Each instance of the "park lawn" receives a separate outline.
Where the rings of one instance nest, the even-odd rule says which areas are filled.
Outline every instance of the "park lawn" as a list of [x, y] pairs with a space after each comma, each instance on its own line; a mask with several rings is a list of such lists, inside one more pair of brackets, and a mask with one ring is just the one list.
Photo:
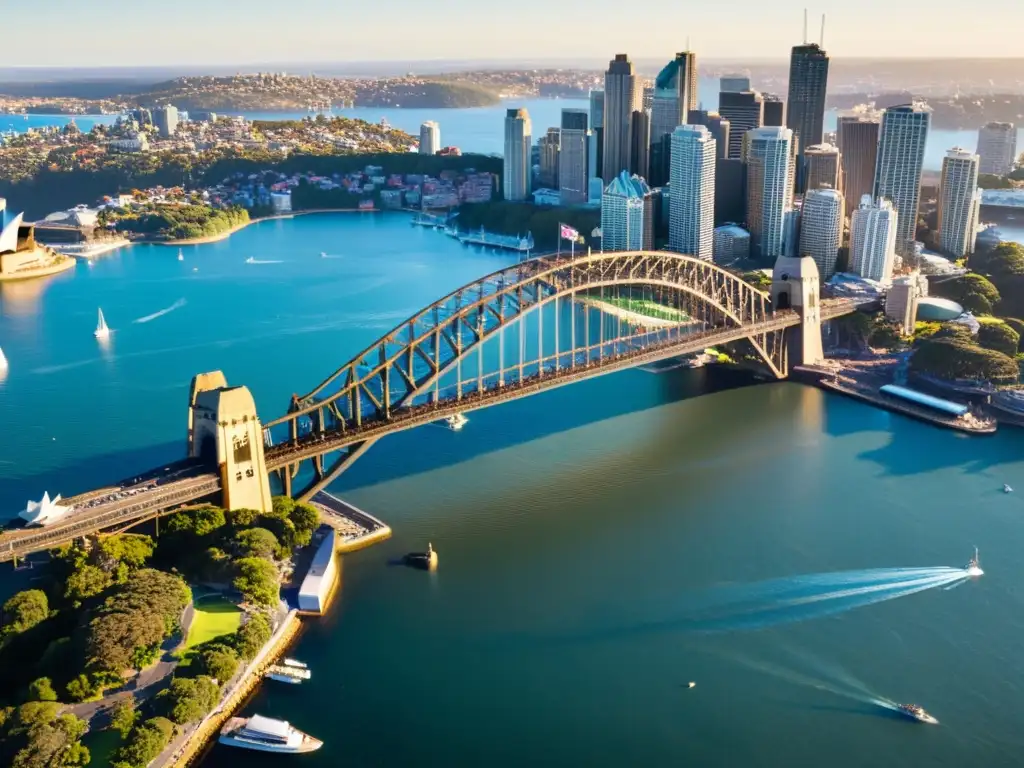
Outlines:
[[89, 731], [82, 739], [82, 744], [90, 750], [90, 768], [109, 768], [115, 750], [123, 743], [119, 733], [110, 728], [97, 731]]
[[199, 600], [195, 605], [193, 619], [184, 648], [185, 651], [219, 637], [236, 632], [239, 628], [242, 612], [235, 604], [219, 596], [211, 596]]

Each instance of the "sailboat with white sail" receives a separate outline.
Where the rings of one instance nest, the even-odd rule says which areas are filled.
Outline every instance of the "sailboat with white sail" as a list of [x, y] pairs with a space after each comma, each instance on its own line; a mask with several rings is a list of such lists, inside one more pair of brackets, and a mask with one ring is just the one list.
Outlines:
[[96, 338], [101, 340], [109, 338], [110, 334], [110, 330], [105, 320], [102, 309], [99, 309], [98, 314], [98, 324], [94, 334]]

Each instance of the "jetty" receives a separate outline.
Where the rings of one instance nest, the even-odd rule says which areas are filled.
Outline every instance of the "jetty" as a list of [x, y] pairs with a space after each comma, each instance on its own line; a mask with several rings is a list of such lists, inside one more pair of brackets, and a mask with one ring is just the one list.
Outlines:
[[529, 254], [535, 247], [532, 233], [528, 233], [525, 237], [521, 235], [502, 235], [489, 232], [482, 227], [478, 230], [465, 233], [456, 233], [457, 239], [465, 245], [477, 245]]

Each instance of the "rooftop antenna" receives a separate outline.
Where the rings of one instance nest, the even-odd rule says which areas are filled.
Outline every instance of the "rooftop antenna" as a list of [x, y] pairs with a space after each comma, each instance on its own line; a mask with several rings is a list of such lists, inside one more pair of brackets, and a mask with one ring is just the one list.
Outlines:
[[804, 10], [803, 39], [803, 42], [806, 46], [808, 37], [808, 13], [806, 7]]
[[825, 22], [826, 18], [824, 14], [822, 16], [820, 42], [819, 47], [823, 48], [824, 44]]

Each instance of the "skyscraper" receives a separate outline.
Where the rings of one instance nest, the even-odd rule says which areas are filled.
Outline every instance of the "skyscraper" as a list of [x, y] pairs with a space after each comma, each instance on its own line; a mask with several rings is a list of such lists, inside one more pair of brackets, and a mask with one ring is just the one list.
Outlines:
[[764, 94], [764, 113], [763, 118], [765, 127], [780, 127], [786, 125], [786, 106], [784, 101], [779, 96], [771, 94]]
[[744, 91], [740, 92], [724, 91], [720, 93], [719, 115], [730, 122], [730, 132], [727, 158], [742, 158], [744, 137], [747, 132], [764, 126], [764, 103], [761, 94], [755, 91]]
[[763, 127], [752, 130], [747, 136], [747, 183], [746, 187], [748, 228], [751, 234], [752, 250], [763, 258], [776, 258], [783, 254], [784, 231], [786, 214], [792, 207], [796, 159], [793, 133], [790, 129], [779, 127]]
[[649, 110], [653, 108], [654, 91], [654, 87], [642, 87], [641, 91], [642, 95], [640, 108], [643, 110]]
[[678, 67], [680, 85], [679, 89], [681, 96], [684, 96], [681, 103], [684, 115], [691, 110], [697, 109], [699, 103], [698, 96], [698, 72], [695, 52], [690, 51], [678, 52], [675, 57]]
[[720, 92], [739, 92], [750, 91], [750, 80], [748, 76], [737, 74], [733, 74], [724, 76], [720, 78]]
[[829, 144], [818, 144], [807, 147], [804, 153], [805, 179], [805, 191], [810, 191], [825, 186], [844, 192], [843, 184], [840, 153], [837, 147]]
[[816, 262], [821, 280], [826, 281], [834, 275], [839, 249], [842, 243], [844, 212], [844, 201], [841, 193], [834, 189], [820, 188], [809, 190], [805, 195], [800, 215], [799, 256], [809, 256]]
[[676, 128], [671, 137], [671, 186], [669, 228], [669, 250], [708, 260], [713, 257], [716, 141], [705, 126], [682, 125]]
[[580, 109], [563, 109], [561, 119], [561, 142], [559, 166], [559, 188], [562, 205], [572, 205], [586, 203], [588, 198], [588, 150], [587, 111]]
[[715, 138], [718, 158], [726, 158], [731, 134], [731, 123], [716, 112], [711, 112], [704, 110], [690, 110], [686, 123], [705, 126]]
[[504, 181], [504, 198], [510, 201], [524, 201], [531, 193], [531, 175], [532, 127], [528, 112], [525, 108], [507, 110], [505, 120], [504, 155], [503, 169]]
[[719, 157], [716, 162], [715, 175], [715, 194], [714, 217], [716, 225], [745, 222], [747, 218], [746, 212], [747, 198], [746, 192], [747, 174], [746, 165], [742, 159], [729, 159]]
[[590, 125], [596, 148], [594, 165], [590, 172], [591, 178], [602, 178], [603, 157], [604, 147], [604, 91], [592, 90], [589, 95], [590, 105]]
[[980, 129], [977, 149], [980, 160], [979, 173], [1005, 176], [1011, 172], [1016, 159], [1017, 133], [1015, 124], [1006, 122], [990, 122]]
[[651, 117], [649, 110], [635, 110], [630, 116], [630, 138], [629, 171], [646, 179], [649, 174], [650, 156]]
[[559, 189], [559, 166], [561, 139], [560, 129], [552, 126], [538, 141], [539, 151], [539, 169], [538, 182], [540, 187], [548, 189]]
[[869, 195], [864, 195], [861, 200], [851, 219], [850, 231], [849, 264], [850, 271], [862, 277], [880, 282], [887, 285], [891, 283], [895, 257], [895, 250], [898, 214], [889, 200], [879, 199], [874, 203]]
[[617, 54], [610, 64], [605, 76], [604, 103], [604, 149], [602, 165], [602, 176], [608, 184], [624, 170], [628, 169], [630, 157], [630, 127], [632, 113], [639, 109], [640, 95], [639, 81], [626, 54]]
[[882, 118], [874, 182], [873, 198], [884, 197], [891, 200], [898, 214], [898, 224], [896, 254], [906, 258], [913, 257], [920, 197], [920, 187], [925, 149], [930, 121], [930, 113], [924, 105], [914, 104], [887, 109]]
[[175, 134], [179, 120], [179, 114], [177, 108], [172, 105], [165, 105], [154, 110], [152, 114], [153, 122], [159, 133], [162, 138], [170, 138]]
[[419, 154], [427, 154], [432, 155], [437, 153], [441, 149], [439, 124], [434, 121], [425, 121], [420, 128]]
[[979, 198], [977, 185], [979, 165], [979, 156], [957, 146], [947, 152], [943, 162], [939, 198], [938, 219], [939, 249], [954, 260], [973, 254], [976, 233]]
[[687, 52], [679, 53], [659, 72], [654, 84], [651, 112], [650, 147], [650, 170], [648, 178], [653, 186], [662, 186], [667, 182], [670, 170], [669, 150], [672, 133], [677, 126], [687, 122], [688, 106], [696, 97], [696, 77], [695, 54]]
[[606, 188], [602, 196], [601, 209], [602, 249], [606, 251], [637, 250], [648, 250], [653, 248], [654, 232], [654, 196], [646, 181], [623, 170]]
[[809, 146], [822, 143], [823, 138], [823, 127], [826, 93], [829, 65], [829, 59], [825, 51], [816, 43], [805, 44], [793, 47], [791, 55], [789, 78], [787, 127], [793, 130], [800, 151]]
[[871, 197], [874, 187], [874, 177], [877, 158], [880, 127], [880, 120], [876, 117], [855, 116], [851, 117], [843, 116], [838, 118], [837, 147], [840, 153], [840, 163], [842, 171], [847, 210], [847, 216], [852, 216], [853, 211], [864, 195]]

